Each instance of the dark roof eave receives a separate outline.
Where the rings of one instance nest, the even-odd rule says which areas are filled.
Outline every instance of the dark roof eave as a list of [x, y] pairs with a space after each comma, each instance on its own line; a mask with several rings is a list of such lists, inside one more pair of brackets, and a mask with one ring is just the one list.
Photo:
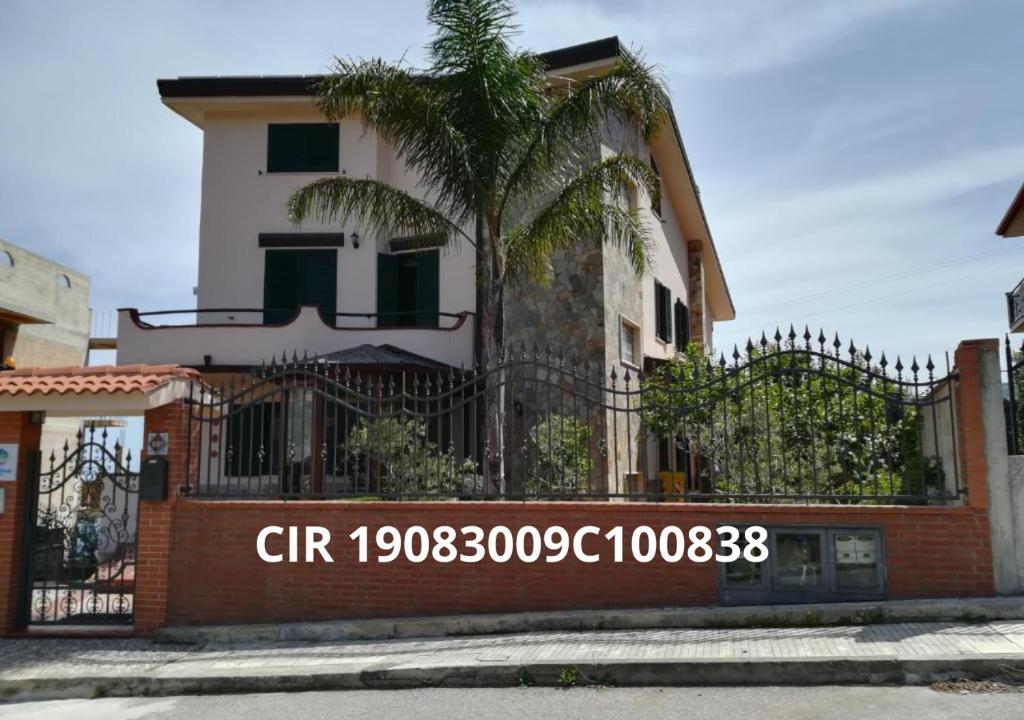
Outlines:
[[[238, 97], [303, 96], [314, 94], [316, 85], [323, 79], [324, 75], [294, 75], [290, 76], [199, 76], [156, 80], [161, 98]], [[618, 38], [613, 36], [582, 44], [541, 53], [538, 57], [542, 60], [548, 70], [562, 69], [618, 57], [621, 49]]]
[[996, 234], [1006, 238], [1009, 227], [1016, 217], [1024, 212], [1024, 184], [1023, 182], [996, 230]]

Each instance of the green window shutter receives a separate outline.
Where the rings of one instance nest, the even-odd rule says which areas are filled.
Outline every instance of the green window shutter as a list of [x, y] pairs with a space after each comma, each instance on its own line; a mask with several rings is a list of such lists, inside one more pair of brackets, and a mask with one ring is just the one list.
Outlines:
[[689, 333], [689, 315], [687, 306], [681, 300], [677, 300], [675, 304], [675, 319], [676, 341], [676, 348], [680, 351], [684, 351], [690, 340]]
[[264, 323], [284, 323], [292, 319], [301, 305], [317, 306], [324, 315], [326, 321], [333, 324], [336, 310], [337, 286], [337, 250], [267, 250], [265, 255], [264, 298]]
[[665, 342], [671, 342], [672, 338], [672, 307], [671, 292], [667, 287], [663, 287], [663, 313], [665, 333], [663, 338]]
[[326, 323], [334, 326], [337, 307], [337, 250], [303, 250], [294, 252], [298, 255], [300, 267], [298, 292], [300, 305], [310, 305], [318, 307]]
[[655, 328], [657, 337], [665, 342], [670, 342], [672, 337], [671, 310], [671, 293], [668, 288], [655, 281]]
[[663, 321], [662, 314], [662, 286], [655, 280], [654, 285], [655, 322], [655, 335], [660, 338], [662, 335], [663, 330], [662, 325]]
[[398, 266], [399, 256], [379, 253], [377, 257], [377, 327], [392, 327], [399, 324], [398, 308]]
[[439, 252], [435, 250], [417, 253], [417, 276], [415, 325], [423, 327], [439, 327]]
[[264, 314], [263, 323], [273, 324], [284, 323], [292, 318], [299, 304], [298, 291], [298, 258], [294, 252], [282, 250], [267, 250], [265, 257], [264, 292], [263, 300]]
[[339, 125], [335, 123], [292, 123], [288, 124], [269, 124], [268, 132], [267, 172], [337, 172], [339, 168]]

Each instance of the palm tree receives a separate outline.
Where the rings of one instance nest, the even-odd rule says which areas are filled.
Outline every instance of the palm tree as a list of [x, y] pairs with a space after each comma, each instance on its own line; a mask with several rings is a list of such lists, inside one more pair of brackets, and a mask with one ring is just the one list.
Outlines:
[[[420, 176], [424, 197], [417, 197], [378, 180], [341, 177], [322, 178], [296, 191], [289, 200], [289, 216], [296, 224], [310, 218], [329, 223], [354, 221], [375, 235], [445, 238], [446, 243], [470, 243], [476, 252], [477, 362], [495, 362], [503, 352], [505, 291], [512, 282], [549, 280], [552, 254], [562, 249], [605, 242], [621, 247], [638, 273], [649, 265], [649, 234], [637, 211], [620, 203], [620, 189], [632, 185], [656, 200], [661, 188], [647, 160], [623, 153], [601, 160], [599, 141], [607, 120], [627, 122], [649, 142], [667, 121], [668, 95], [653, 69], [633, 54], [623, 54], [611, 70], [559, 88], [552, 87], [540, 58], [511, 46], [514, 11], [510, 0], [430, 0], [428, 20], [437, 30], [427, 49], [427, 69], [419, 71], [378, 59], [358, 60], [336, 58], [332, 70], [318, 85], [315, 101], [322, 115], [333, 121], [355, 115], [392, 145], [399, 161]], [[487, 445], [496, 451], [491, 467], [505, 490], [502, 469], [501, 396], [489, 406], [484, 424]]]
[[446, 239], [448, 243], [469, 242], [475, 249], [477, 264], [478, 360], [498, 359], [503, 347], [504, 293], [510, 283], [530, 279], [544, 283], [550, 275], [550, 258], [556, 250], [607, 241], [623, 248], [637, 272], [643, 272], [649, 264], [649, 233], [635, 211], [616, 202], [620, 187], [632, 184], [656, 199], [659, 184], [647, 161], [624, 153], [601, 161], [597, 151], [603, 123], [614, 116], [633, 124], [649, 142], [669, 115], [667, 93], [652, 69], [632, 54], [624, 54], [609, 72], [554, 90], [538, 57], [512, 47], [514, 9], [508, 0], [431, 0], [427, 17], [437, 30], [427, 49], [428, 68], [420, 73], [379, 59], [353, 60], [336, 58], [332, 70], [318, 85], [315, 103], [328, 120], [357, 116], [392, 144], [400, 161], [420, 175], [426, 200], [377, 180], [342, 177], [322, 178], [293, 193], [288, 205], [291, 221], [354, 222], [376, 234]]

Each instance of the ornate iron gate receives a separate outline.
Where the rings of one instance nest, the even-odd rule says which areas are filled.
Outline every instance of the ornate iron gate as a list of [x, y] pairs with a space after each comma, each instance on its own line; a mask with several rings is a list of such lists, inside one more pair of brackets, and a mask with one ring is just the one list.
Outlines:
[[30, 464], [32, 486], [26, 510], [25, 567], [21, 612], [23, 625], [66, 625], [131, 624], [133, 620], [139, 479], [138, 472], [130, 470], [131, 454], [122, 459], [122, 447], [116, 442], [108, 448], [107, 432], [92, 428], [80, 433], [74, 448], [65, 443], [61, 459], [54, 453], [44, 462], [37, 451]]

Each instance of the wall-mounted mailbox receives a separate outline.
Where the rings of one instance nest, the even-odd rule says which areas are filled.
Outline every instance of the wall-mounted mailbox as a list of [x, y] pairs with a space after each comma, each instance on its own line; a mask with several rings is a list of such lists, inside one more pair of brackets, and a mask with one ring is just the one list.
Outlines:
[[164, 457], [149, 457], [142, 464], [140, 478], [140, 500], [167, 500], [167, 492], [168, 463]]

